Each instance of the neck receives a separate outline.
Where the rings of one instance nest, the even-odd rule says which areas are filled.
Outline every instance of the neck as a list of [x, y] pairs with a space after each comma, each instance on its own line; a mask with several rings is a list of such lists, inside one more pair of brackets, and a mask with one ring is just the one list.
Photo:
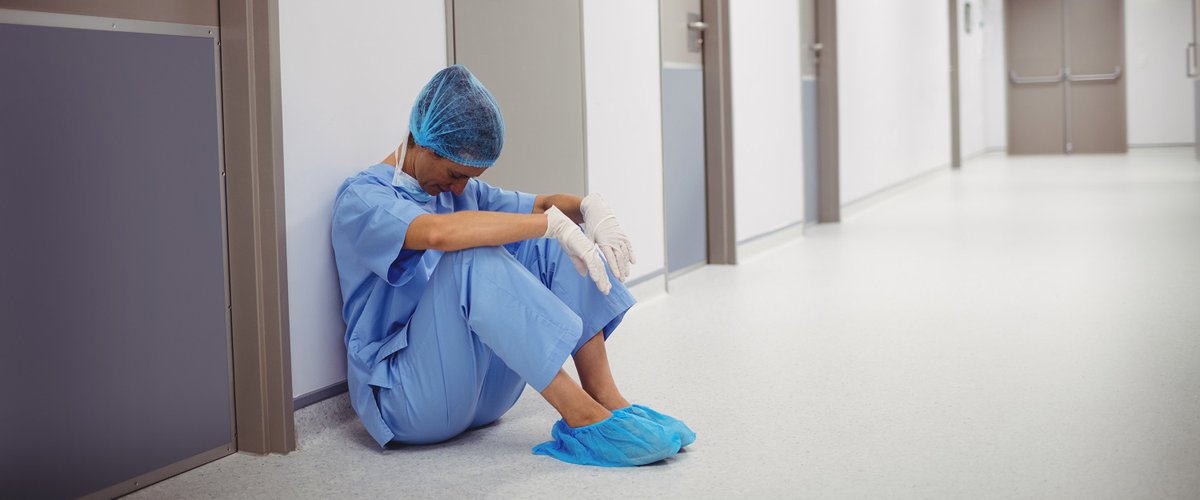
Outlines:
[[402, 170], [405, 173], [415, 178], [415, 172], [414, 168], [415, 160], [415, 155], [411, 154], [407, 146], [407, 142], [404, 142], [398, 152], [400, 156], [397, 160], [396, 166]]

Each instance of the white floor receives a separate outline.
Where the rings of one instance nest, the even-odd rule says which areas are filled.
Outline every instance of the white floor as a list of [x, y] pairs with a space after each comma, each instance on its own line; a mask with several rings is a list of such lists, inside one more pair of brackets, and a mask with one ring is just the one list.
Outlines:
[[1024, 157], [984, 156], [957, 172], [939, 173], [851, 213], [842, 224], [813, 227], [805, 236], [749, 257], [736, 267], [709, 266], [671, 282], [671, 294], [640, 303], [609, 342], [615, 370], [627, 396], [686, 420], [700, 435], [687, 451], [659, 465], [630, 469], [581, 468], [530, 454], [529, 447], [545, 439], [555, 414], [535, 393], [528, 393], [500, 423], [440, 445], [379, 450], [358, 423], [343, 411], [331, 417], [302, 416], [301, 428], [327, 428], [301, 436], [302, 449], [287, 456], [234, 455], [135, 493], [134, 497], [301, 498], [365, 497], [724, 498], [1200, 498], [1200, 166], [1189, 149], [1147, 149], [1124, 156]]

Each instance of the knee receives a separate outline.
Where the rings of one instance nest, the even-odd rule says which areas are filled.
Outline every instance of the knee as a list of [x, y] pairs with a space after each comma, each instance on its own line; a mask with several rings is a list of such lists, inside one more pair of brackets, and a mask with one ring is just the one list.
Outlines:
[[517, 251], [517, 258], [523, 262], [530, 262], [545, 266], [553, 262], [558, 262], [566, 257], [566, 253], [562, 248], [560, 243], [555, 238], [539, 238], [524, 242]]
[[615, 277], [615, 275], [611, 272], [611, 268], [607, 270], [609, 277], [610, 283], [612, 287], [609, 294], [617, 293], [620, 295], [629, 295], [630, 293], [628, 289], [625, 284]]
[[430, 280], [442, 282], [448, 280], [461, 282], [467, 278], [471, 271], [482, 268], [486, 269], [503, 268], [513, 260], [512, 256], [501, 247], [474, 247], [454, 251], [444, 252], [436, 269]]

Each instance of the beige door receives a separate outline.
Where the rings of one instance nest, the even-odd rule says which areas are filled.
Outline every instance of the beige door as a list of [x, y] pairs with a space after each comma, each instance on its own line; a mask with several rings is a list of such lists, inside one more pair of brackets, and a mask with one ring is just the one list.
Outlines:
[[451, 5], [448, 27], [454, 62], [468, 67], [496, 98], [504, 117], [505, 137], [502, 154], [483, 180], [495, 186], [532, 193], [587, 193], [584, 75], [581, 1], [541, 0], [513, 0], [501, 2], [486, 0], [454, 0]]
[[1124, 65], [1123, 0], [1010, 0], [1006, 5], [1007, 47], [1009, 76], [1008, 93], [1009, 153], [1014, 154], [1117, 153], [1127, 151]]

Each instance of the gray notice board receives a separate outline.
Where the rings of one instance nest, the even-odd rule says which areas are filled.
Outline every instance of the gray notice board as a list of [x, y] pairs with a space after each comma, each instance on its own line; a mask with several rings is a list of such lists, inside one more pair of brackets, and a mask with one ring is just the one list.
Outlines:
[[216, 38], [6, 23], [0, 16], [0, 231], [0, 280], [4, 293], [0, 305], [0, 383], [5, 388], [0, 433], [0, 491], [13, 498], [74, 497], [95, 492], [197, 455], [233, 445], [231, 374], [217, 75]]

